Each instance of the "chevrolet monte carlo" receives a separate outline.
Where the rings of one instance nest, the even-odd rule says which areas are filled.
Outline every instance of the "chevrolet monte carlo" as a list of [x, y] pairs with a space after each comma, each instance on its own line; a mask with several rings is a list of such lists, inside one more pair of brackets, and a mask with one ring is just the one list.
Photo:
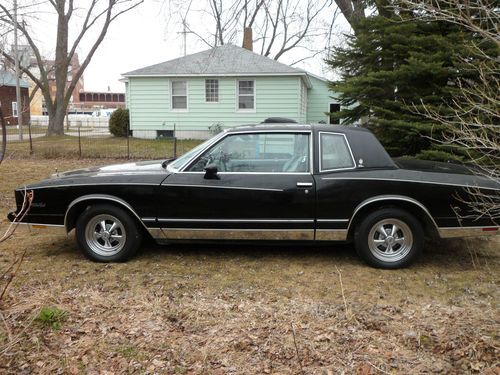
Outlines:
[[[37, 227], [59, 227], [68, 233], [74, 229], [77, 243], [86, 256], [95, 261], [122, 261], [131, 257], [139, 248], [146, 235], [159, 242], [228, 240], [247, 241], [302, 241], [307, 244], [329, 241], [352, 241], [359, 255], [370, 265], [382, 268], [396, 268], [409, 265], [423, 249], [425, 237], [452, 237], [494, 235], [499, 234], [499, 224], [492, 218], [472, 216], [467, 202], [475, 198], [470, 195], [479, 192], [495, 196], [500, 195], [500, 182], [472, 174], [469, 169], [461, 165], [405, 159], [393, 160], [370, 131], [361, 128], [327, 125], [262, 124], [232, 128], [221, 133], [174, 160], [130, 163], [58, 173], [43, 181], [18, 188], [15, 192], [17, 209], [8, 215], [9, 219]], [[26, 208], [25, 196], [31, 193], [33, 197], [29, 211], [23, 212]]]

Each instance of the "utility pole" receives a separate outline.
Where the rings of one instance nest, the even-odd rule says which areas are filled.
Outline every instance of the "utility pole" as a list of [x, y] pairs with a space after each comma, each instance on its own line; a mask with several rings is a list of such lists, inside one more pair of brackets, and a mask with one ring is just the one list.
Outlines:
[[192, 32], [187, 30], [187, 24], [185, 18], [182, 21], [183, 27], [183, 31], [177, 33], [179, 34], [183, 34], [183, 44], [184, 56], [188, 55], [187, 54], [187, 34]]
[[20, 88], [20, 76], [19, 59], [18, 42], [18, 38], [17, 31], [18, 33], [17, 14], [17, 0], [14, 0], [14, 51], [15, 65], [16, 87], [16, 95], [17, 119], [19, 134], [19, 140], [23, 140], [22, 119], [22, 108]]

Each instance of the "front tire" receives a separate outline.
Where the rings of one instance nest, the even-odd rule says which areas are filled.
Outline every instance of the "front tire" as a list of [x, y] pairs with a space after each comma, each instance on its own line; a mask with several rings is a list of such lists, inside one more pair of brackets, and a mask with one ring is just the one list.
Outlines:
[[370, 265], [377, 268], [390, 269], [395, 269], [405, 267], [411, 264], [418, 256], [422, 250], [424, 241], [424, 232], [421, 224], [414, 216], [403, 210], [394, 208], [386, 208], [371, 213], [366, 216], [357, 227], [355, 233], [355, 246], [358, 253], [363, 260]]
[[127, 212], [120, 208], [112, 205], [99, 204], [86, 209], [79, 217], [76, 224], [76, 239], [80, 248], [85, 255], [92, 260], [100, 262], [109, 262], [124, 261], [128, 259], [137, 251], [141, 244], [142, 240], [142, 232], [137, 222]]

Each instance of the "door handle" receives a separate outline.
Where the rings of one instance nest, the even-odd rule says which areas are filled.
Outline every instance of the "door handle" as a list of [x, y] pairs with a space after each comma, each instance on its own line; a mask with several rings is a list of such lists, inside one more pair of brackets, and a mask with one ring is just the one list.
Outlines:
[[313, 183], [311, 182], [297, 182], [296, 186], [299, 187], [307, 188], [308, 187], [312, 187], [313, 185]]

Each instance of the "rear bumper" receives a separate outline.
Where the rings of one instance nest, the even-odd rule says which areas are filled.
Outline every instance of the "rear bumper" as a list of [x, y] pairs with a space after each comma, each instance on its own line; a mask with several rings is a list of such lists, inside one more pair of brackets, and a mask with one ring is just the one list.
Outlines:
[[444, 238], [470, 237], [483, 236], [492, 236], [500, 234], [500, 226], [490, 226], [486, 227], [444, 227], [438, 228], [439, 237]]

